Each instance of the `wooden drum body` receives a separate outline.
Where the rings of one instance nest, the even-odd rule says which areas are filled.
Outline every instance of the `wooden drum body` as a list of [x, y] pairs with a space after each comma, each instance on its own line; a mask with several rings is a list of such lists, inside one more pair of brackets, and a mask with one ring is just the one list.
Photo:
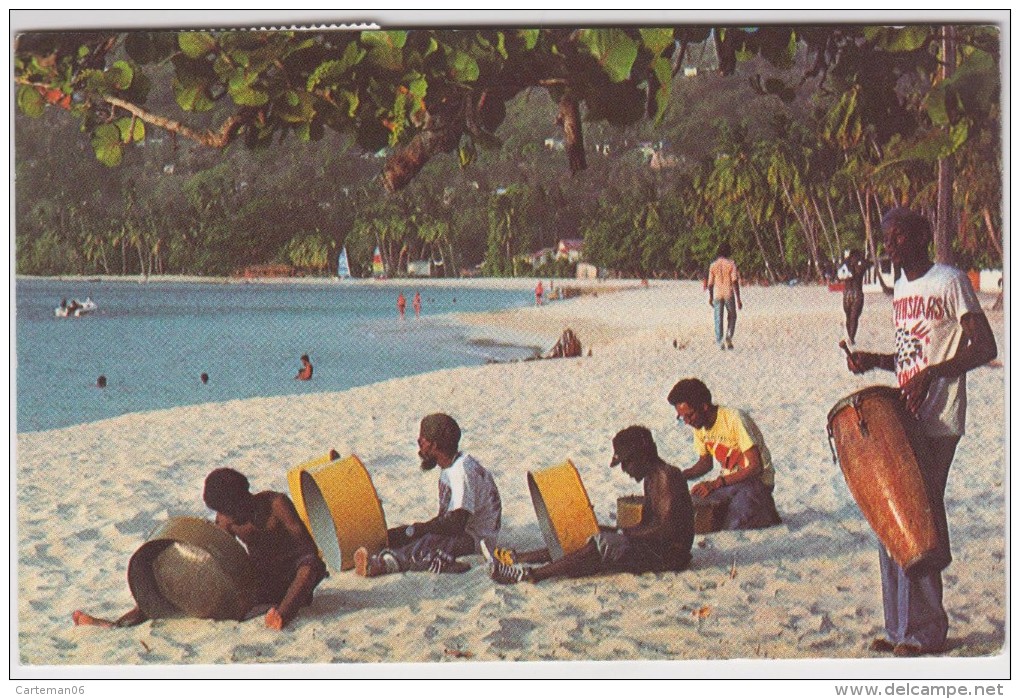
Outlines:
[[295, 467], [287, 475], [296, 509], [308, 528], [327, 565], [336, 572], [354, 568], [354, 552], [361, 547], [367, 548], [371, 556], [387, 546], [387, 530], [382, 505], [367, 470], [357, 456], [353, 455], [341, 460], [331, 460], [326, 457]]
[[538, 471], [528, 472], [527, 476], [529, 488], [542, 534], [552, 559], [556, 560], [583, 547], [591, 537], [599, 532], [598, 524], [591, 504], [576, 467], [569, 460], [561, 465]]
[[886, 386], [875, 386], [856, 392], [838, 402], [828, 414], [828, 431], [830, 441], [852, 495], [882, 544], [897, 563], [908, 572], [934, 554], [938, 544], [938, 536], [926, 489], [910, 438], [911, 418], [904, 408], [898, 389]]
[[140, 609], [150, 618], [184, 617], [241, 620], [248, 614], [255, 598], [257, 578], [246, 551], [235, 538], [209, 521], [195, 517], [178, 517], [171, 519], [154, 533], [133, 555], [128, 565], [128, 581], [130, 589]]

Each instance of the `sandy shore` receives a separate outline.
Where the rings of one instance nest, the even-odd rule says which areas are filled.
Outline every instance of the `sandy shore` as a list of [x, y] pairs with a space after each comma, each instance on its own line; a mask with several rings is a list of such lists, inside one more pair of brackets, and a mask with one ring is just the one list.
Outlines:
[[[25, 670], [50, 666], [189, 666], [189, 670], [217, 677], [208, 665], [286, 663], [328, 675], [351, 663], [461, 663], [570, 660], [875, 659], [865, 646], [882, 628], [878, 559], [873, 536], [849, 494], [826, 440], [826, 415], [837, 400], [867, 385], [893, 382], [892, 374], [850, 375], [838, 347], [842, 321], [841, 296], [818, 286], [746, 288], [733, 352], [722, 352], [713, 344], [710, 309], [698, 282], [652, 282], [652, 286], [466, 319], [482, 338], [530, 337], [550, 346], [566, 326], [573, 328], [592, 357], [453, 369], [330, 394], [237, 401], [125, 416], [89, 425], [17, 436], [17, 659]], [[684, 376], [702, 377], [719, 403], [751, 410], [765, 435], [776, 467], [776, 502], [785, 523], [769, 530], [696, 536], [693, 569], [679, 574], [613, 575], [502, 588], [490, 582], [478, 557], [464, 575], [407, 574], [371, 579], [333, 573], [287, 632], [271, 632], [260, 621], [157, 620], [126, 631], [74, 628], [69, 617], [77, 607], [112, 617], [133, 605], [125, 580], [127, 560], [151, 530], [171, 515], [210, 515], [201, 502], [201, 481], [211, 469], [230, 465], [249, 475], [255, 489], [285, 490], [288, 468], [332, 449], [361, 456], [370, 470], [390, 525], [434, 515], [436, 475], [418, 471], [414, 440], [421, 415], [439, 410], [455, 415], [464, 430], [463, 447], [493, 472], [503, 498], [503, 542], [524, 548], [542, 545], [525, 474], [570, 458], [577, 464], [600, 521], [613, 522], [617, 496], [640, 492], [638, 485], [609, 465], [612, 434], [631, 423], [650, 427], [666, 460], [684, 467], [695, 461], [691, 438], [664, 399], [671, 385]], [[1006, 635], [1004, 334], [1002, 312], [988, 313], [1000, 347], [1000, 364], [975, 370], [969, 377], [968, 433], [959, 448], [946, 491], [955, 561], [945, 574], [945, 598], [950, 617], [948, 658], [807, 666], [872, 677], [901, 675], [907, 667], [927, 677], [961, 676], [961, 658], [984, 658], [1000, 667]], [[889, 298], [869, 294], [858, 339], [861, 348], [889, 351], [892, 341]], [[754, 663], [723, 666], [753, 675], [776, 665]], [[713, 664], [685, 663], [675, 667], [692, 678]]]

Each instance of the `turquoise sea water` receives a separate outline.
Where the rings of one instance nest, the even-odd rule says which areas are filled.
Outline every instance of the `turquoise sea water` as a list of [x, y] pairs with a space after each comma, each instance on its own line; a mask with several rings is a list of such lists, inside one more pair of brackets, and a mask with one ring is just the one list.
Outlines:
[[[383, 380], [440, 369], [529, 356], [529, 348], [469, 344], [465, 331], [442, 314], [490, 310], [528, 305], [530, 292], [470, 288], [422, 287], [423, 317], [415, 320], [411, 304], [415, 287], [327, 284], [322, 285], [86, 282], [21, 279], [16, 281], [16, 415], [18, 432], [38, 431], [89, 422], [133, 412], [232, 399], [342, 390]], [[99, 313], [81, 318], [55, 318], [54, 309], [61, 300], [89, 296], [99, 304]], [[294, 381], [302, 354], [308, 353], [315, 368], [311, 382]], [[396, 297], [401, 290], [407, 298], [407, 317], [402, 321], [397, 318]], [[105, 390], [95, 387], [100, 374], [108, 378]], [[200, 382], [203, 371], [211, 376], [207, 385]]]

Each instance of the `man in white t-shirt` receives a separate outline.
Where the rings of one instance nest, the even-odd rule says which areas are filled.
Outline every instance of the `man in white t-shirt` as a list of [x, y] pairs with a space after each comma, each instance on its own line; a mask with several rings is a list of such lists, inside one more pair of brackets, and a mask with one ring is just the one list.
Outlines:
[[893, 305], [896, 340], [896, 354], [854, 352], [847, 355], [848, 368], [858, 375], [876, 367], [895, 372], [907, 408], [919, 423], [914, 446], [941, 543], [931, 563], [908, 575], [880, 545], [885, 631], [885, 636], [873, 639], [870, 649], [906, 657], [942, 651], [948, 631], [948, 618], [943, 605], [941, 572], [951, 560], [944, 496], [948, 473], [965, 426], [966, 402], [966, 372], [993, 360], [997, 353], [994, 336], [966, 274], [948, 265], [933, 264], [927, 250], [933, 234], [928, 220], [906, 208], [894, 208], [882, 220], [886, 248], [895, 266], [903, 270], [894, 287]]
[[364, 547], [355, 552], [355, 568], [357, 574], [370, 577], [390, 573], [414, 570], [461, 573], [469, 569], [467, 564], [456, 560], [458, 556], [480, 552], [480, 542], [484, 540], [491, 548], [495, 546], [501, 524], [501, 502], [498, 489], [490, 473], [472, 457], [458, 450], [461, 431], [456, 421], [447, 414], [437, 413], [426, 416], [421, 422], [418, 443], [422, 470], [430, 470], [439, 465], [439, 511], [437, 516], [427, 521], [391, 528], [388, 532], [388, 548], [371, 557]]

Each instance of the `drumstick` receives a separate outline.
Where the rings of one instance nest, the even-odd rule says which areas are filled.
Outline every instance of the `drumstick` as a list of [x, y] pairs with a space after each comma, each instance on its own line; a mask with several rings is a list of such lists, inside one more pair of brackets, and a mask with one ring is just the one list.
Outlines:
[[845, 340], [839, 340], [839, 346], [845, 353], [848, 358], [851, 358], [851, 353]]

